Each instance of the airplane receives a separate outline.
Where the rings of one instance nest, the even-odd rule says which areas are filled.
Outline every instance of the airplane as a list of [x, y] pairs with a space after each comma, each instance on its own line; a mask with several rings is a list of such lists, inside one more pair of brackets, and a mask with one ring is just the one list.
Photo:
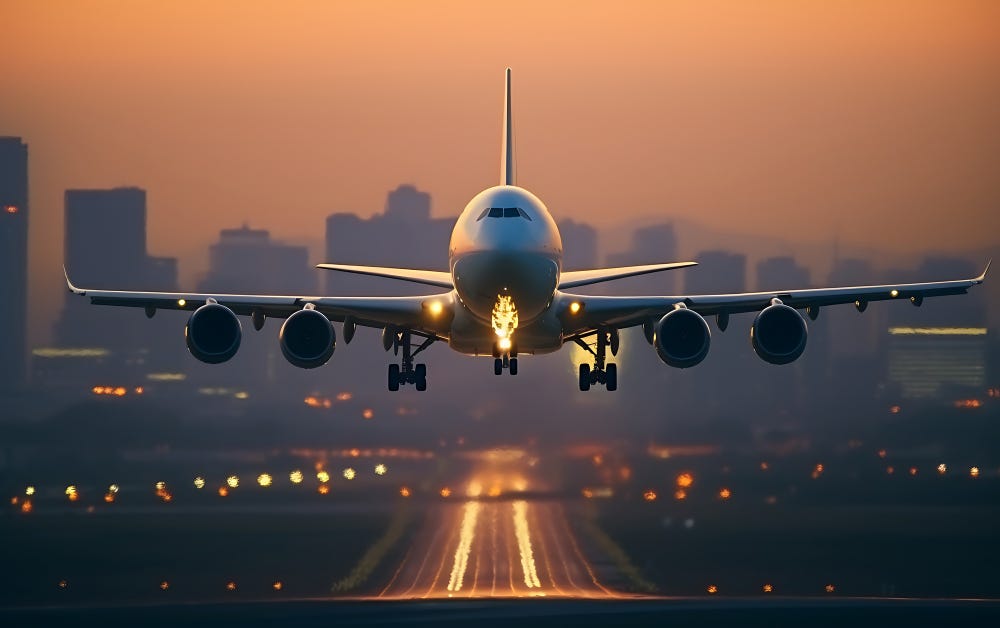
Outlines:
[[951, 281], [725, 294], [657, 296], [595, 296], [572, 293], [574, 288], [625, 278], [695, 266], [691, 261], [564, 272], [562, 267], [563, 247], [557, 224], [541, 199], [516, 183], [511, 103], [511, 68], [506, 69], [499, 184], [474, 195], [457, 219], [449, 244], [449, 272], [327, 263], [316, 266], [327, 270], [396, 279], [443, 289], [428, 296], [377, 297], [205, 294], [97, 290], [75, 287], [66, 273], [68, 290], [90, 299], [92, 304], [143, 308], [150, 318], [160, 309], [192, 311], [185, 328], [186, 345], [195, 359], [212, 364], [226, 362], [238, 352], [243, 334], [239, 316], [249, 316], [255, 330], [261, 330], [267, 318], [284, 319], [278, 335], [281, 352], [292, 365], [309, 370], [328, 363], [336, 348], [335, 322], [341, 323], [344, 342], [350, 343], [358, 326], [380, 328], [383, 349], [402, 356], [388, 367], [387, 385], [390, 392], [412, 384], [419, 392], [427, 389], [427, 367], [413, 359], [437, 341], [462, 354], [493, 357], [495, 375], [518, 373], [518, 356], [555, 352], [569, 342], [580, 346], [593, 357], [593, 363], [579, 365], [579, 389], [585, 391], [598, 384], [613, 392], [618, 386], [617, 365], [606, 357], [618, 355], [621, 329], [642, 326], [645, 338], [665, 365], [685, 369], [703, 362], [709, 351], [712, 333], [705, 317], [714, 317], [717, 328], [724, 332], [733, 313], [758, 312], [750, 328], [751, 347], [761, 359], [776, 366], [791, 363], [804, 353], [809, 328], [800, 310], [815, 321], [822, 307], [852, 303], [861, 313], [873, 301], [906, 300], [917, 307], [928, 297], [961, 294], [984, 281], [990, 263], [978, 278]]

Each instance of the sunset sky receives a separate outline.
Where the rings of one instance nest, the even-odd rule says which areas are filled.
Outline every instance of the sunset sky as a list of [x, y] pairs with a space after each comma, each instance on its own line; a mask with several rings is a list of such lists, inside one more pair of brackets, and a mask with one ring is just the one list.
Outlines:
[[[997, 244], [1000, 223], [1000, 2], [971, 1], [571, 2], [49, 2], [0, 0], [5, 49], [0, 62], [0, 135], [22, 136], [30, 148], [32, 295], [35, 307], [60, 307], [64, 189], [137, 185], [148, 190], [150, 252], [180, 257], [183, 287], [191, 289], [219, 229], [247, 221], [291, 242], [317, 242], [326, 215], [335, 211], [379, 212], [388, 190], [408, 181], [433, 194], [435, 215], [456, 215], [476, 192], [498, 182], [503, 69], [512, 66], [519, 183], [541, 196], [557, 219], [571, 216], [605, 227], [657, 217], [690, 220], [718, 229], [796, 239], [841, 241], [894, 251], [967, 250]], [[49, 328], [37, 322], [32, 337], [46, 336]]]

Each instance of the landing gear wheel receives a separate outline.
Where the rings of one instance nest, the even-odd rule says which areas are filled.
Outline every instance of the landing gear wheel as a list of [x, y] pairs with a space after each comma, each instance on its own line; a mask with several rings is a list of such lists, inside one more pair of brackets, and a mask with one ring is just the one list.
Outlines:
[[518, 371], [518, 358], [510, 358], [509, 363], [509, 369], [510, 375], [517, 375]]
[[590, 366], [587, 364], [580, 364], [579, 369], [579, 387], [581, 391], [589, 391], [591, 384], [591, 379]]
[[388, 390], [394, 392], [399, 390], [400, 380], [400, 366], [397, 364], [390, 364], [388, 368]]
[[426, 374], [426, 364], [417, 364], [414, 369], [415, 387], [417, 391], [425, 391], [427, 387]]
[[615, 391], [617, 388], [617, 366], [614, 362], [607, 365], [605, 373], [605, 383], [607, 391]]
[[503, 370], [503, 362], [502, 358], [496, 358], [494, 362], [494, 371], [495, 375], [501, 375]]

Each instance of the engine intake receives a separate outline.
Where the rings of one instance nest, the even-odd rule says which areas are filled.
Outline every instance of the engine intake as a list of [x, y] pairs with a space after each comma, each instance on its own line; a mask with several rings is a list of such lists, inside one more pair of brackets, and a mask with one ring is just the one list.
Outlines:
[[708, 353], [710, 346], [711, 334], [708, 324], [702, 316], [692, 310], [684, 308], [678, 308], [667, 313], [655, 324], [654, 331], [653, 344], [660, 359], [669, 366], [677, 368], [687, 368], [695, 366], [704, 360]]
[[282, 352], [287, 361], [299, 368], [310, 369], [319, 367], [327, 363], [334, 353], [336, 342], [336, 335], [333, 325], [325, 315], [315, 309], [307, 308], [294, 313], [284, 322], [279, 333], [279, 343]]
[[234, 357], [240, 347], [242, 334], [240, 321], [231, 309], [217, 303], [210, 302], [196, 309], [191, 315], [185, 327], [185, 337], [187, 346], [191, 354], [200, 361], [211, 364], [223, 363]]
[[767, 307], [758, 314], [751, 327], [751, 343], [756, 354], [766, 362], [777, 365], [787, 364], [799, 358], [805, 350], [808, 333], [806, 320], [793, 308], [778, 302]]

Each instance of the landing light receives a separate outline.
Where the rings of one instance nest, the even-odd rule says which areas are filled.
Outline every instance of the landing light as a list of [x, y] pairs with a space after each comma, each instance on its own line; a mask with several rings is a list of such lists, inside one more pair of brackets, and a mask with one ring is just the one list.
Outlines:
[[185, 299], [180, 299], [177, 301], [177, 305], [182, 308], [186, 306], [187, 303]]
[[506, 351], [511, 349], [512, 345], [511, 339], [507, 337], [503, 337], [498, 340], [498, 345], [501, 350]]
[[429, 303], [428, 308], [432, 316], [437, 316], [441, 314], [443, 310], [443, 306], [441, 302], [437, 301], [433, 301]]
[[570, 313], [575, 315], [576, 314], [580, 311], [582, 306], [579, 302], [573, 302], [570, 304], [569, 309]]
[[899, 291], [895, 289], [893, 289], [892, 291], [891, 289], [890, 296], [893, 298], [895, 298], [899, 296]]

